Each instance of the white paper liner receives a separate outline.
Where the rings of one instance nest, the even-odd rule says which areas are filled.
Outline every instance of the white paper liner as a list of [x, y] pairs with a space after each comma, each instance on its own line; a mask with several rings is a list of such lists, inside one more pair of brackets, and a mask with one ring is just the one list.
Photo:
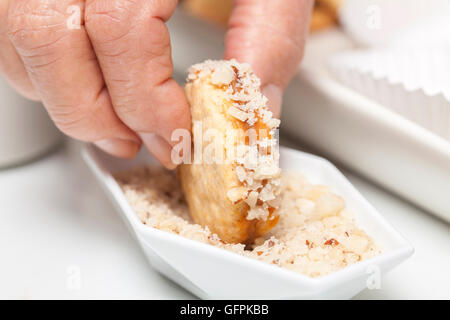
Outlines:
[[447, 0], [344, 0], [342, 6], [339, 11], [339, 19], [346, 33], [352, 37], [357, 43], [368, 46], [384, 46], [396, 41], [399, 37], [410, 29], [413, 24], [420, 24], [427, 20], [437, 20], [439, 15], [449, 20], [450, 10], [450, 2]]
[[450, 49], [450, 1], [448, 1], [445, 9], [441, 12], [436, 13], [428, 17], [414, 23], [404, 30], [396, 32], [394, 32], [390, 43], [389, 44], [390, 47], [407, 47], [411, 49], [424, 48], [434, 48], [434, 47]]
[[394, 48], [365, 50], [342, 53], [332, 58], [329, 65], [333, 74], [339, 81], [409, 119], [438, 135], [450, 141], [450, 50], [444, 47], [425, 47], [412, 50], [407, 46], [399, 46]]

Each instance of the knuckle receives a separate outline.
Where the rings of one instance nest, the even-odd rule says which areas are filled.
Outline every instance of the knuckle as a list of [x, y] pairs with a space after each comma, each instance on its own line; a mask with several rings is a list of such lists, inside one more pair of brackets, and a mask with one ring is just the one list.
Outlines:
[[48, 108], [52, 119], [59, 130], [65, 134], [73, 138], [80, 140], [89, 141], [93, 138], [91, 130], [91, 118], [89, 114], [89, 106], [80, 104], [82, 105], [72, 106], [65, 105], [53, 106], [52, 108]]
[[8, 15], [7, 28], [8, 35], [13, 44], [19, 49], [24, 50], [32, 50], [53, 43], [58, 35], [58, 31], [65, 27], [64, 24], [65, 19], [64, 14], [59, 10], [53, 1], [19, 0], [11, 7]]
[[131, 119], [135, 116], [134, 115], [139, 113], [140, 109], [139, 105], [134, 97], [130, 94], [125, 94], [121, 93], [117, 95], [115, 104], [115, 108], [120, 117], [122, 117], [126, 119], [127, 120]]
[[142, 29], [151, 29], [151, 34], [156, 36], [163, 35], [165, 42], [167, 42], [167, 38], [164, 34], [164, 25], [163, 21], [167, 20], [175, 8], [177, 1], [175, 0], [112, 0], [88, 0], [86, 3], [85, 16], [85, 23], [90, 36], [100, 43], [116, 42], [124, 38], [129, 34], [133, 33], [133, 30]]
[[139, 9], [139, 1], [135, 0], [94, 0], [86, 2], [85, 21], [86, 27], [91, 37], [92, 37], [98, 42], [114, 42], [126, 36], [130, 31], [137, 13], [142, 14]]
[[151, 57], [166, 56], [170, 56], [170, 36], [169, 31], [167, 27], [161, 20], [153, 18], [148, 23], [148, 29], [151, 30], [148, 37], [147, 41], [143, 46], [143, 50], [145, 54]]
[[123, 103], [115, 108], [118, 116], [127, 126], [136, 131], [145, 131], [149, 128], [155, 127], [156, 122], [154, 108], [150, 106], [141, 104], [135, 100], [131, 103]]

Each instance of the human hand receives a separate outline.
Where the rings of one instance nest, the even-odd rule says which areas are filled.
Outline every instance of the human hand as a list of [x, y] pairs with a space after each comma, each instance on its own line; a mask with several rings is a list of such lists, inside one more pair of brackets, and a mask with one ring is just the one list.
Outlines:
[[[26, 97], [42, 101], [51, 117], [60, 130], [74, 138], [94, 143], [107, 152], [119, 157], [131, 158], [137, 153], [143, 142], [160, 162], [170, 168], [174, 167], [170, 158], [172, 131], [178, 128], [190, 129], [190, 116], [189, 109], [183, 90], [171, 77], [173, 69], [169, 36], [165, 23], [172, 14], [177, 4], [177, 0], [154, 1], [140, 0], [1, 0], [0, 5], [0, 18], [8, 23], [0, 23], [0, 70], [13, 86]], [[80, 18], [77, 25], [76, 17]]]
[[[178, 128], [190, 129], [189, 107], [182, 90], [171, 77], [173, 70], [169, 34], [164, 23], [170, 18], [176, 6], [177, 0], [154, 1], [144, 0], [2, 0], [0, 4], [0, 18], [9, 23], [0, 24], [0, 70], [14, 87], [26, 97], [42, 101], [57, 126], [65, 133], [77, 139], [92, 142], [107, 152], [119, 157], [132, 158], [138, 151], [143, 142], [166, 167], [174, 168], [170, 156], [172, 131]], [[262, 79], [263, 92], [269, 99], [269, 103], [275, 115], [279, 115], [282, 92], [292, 76], [302, 55], [312, 0], [286, 0], [281, 2], [269, 0], [237, 0], [226, 39], [226, 57], [250, 63], [258, 76]], [[80, 17], [78, 28], [70, 28], [68, 23], [78, 11]]]

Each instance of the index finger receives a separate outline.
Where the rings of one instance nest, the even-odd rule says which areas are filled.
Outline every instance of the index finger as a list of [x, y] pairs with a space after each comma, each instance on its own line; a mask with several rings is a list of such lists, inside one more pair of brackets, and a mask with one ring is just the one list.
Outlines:
[[178, 128], [190, 129], [190, 114], [188, 104], [182, 88], [172, 78], [173, 67], [172, 63], [169, 33], [164, 23], [172, 14], [176, 6], [177, 0], [156, 1], [140, 0], [133, 1], [125, 0], [86, 0], [86, 27], [104, 76], [116, 112], [123, 122], [140, 135], [146, 145], [159, 160], [168, 166], [172, 132]]

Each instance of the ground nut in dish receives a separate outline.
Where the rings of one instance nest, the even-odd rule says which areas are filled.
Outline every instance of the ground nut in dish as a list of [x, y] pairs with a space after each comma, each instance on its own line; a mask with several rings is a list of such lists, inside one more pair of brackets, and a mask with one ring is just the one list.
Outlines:
[[381, 250], [365, 232], [357, 227], [351, 213], [346, 210], [344, 200], [325, 186], [310, 184], [304, 176], [298, 173], [282, 172], [280, 216], [278, 224], [263, 238], [257, 238], [251, 247], [240, 244], [230, 244], [223, 241], [208, 229], [192, 222], [180, 185], [175, 173], [154, 167], [141, 167], [115, 176], [130, 203], [142, 222], [152, 227], [229, 250], [238, 254], [286, 268], [311, 277], [319, 277], [338, 270], [356, 262], [370, 258], [381, 253]]

